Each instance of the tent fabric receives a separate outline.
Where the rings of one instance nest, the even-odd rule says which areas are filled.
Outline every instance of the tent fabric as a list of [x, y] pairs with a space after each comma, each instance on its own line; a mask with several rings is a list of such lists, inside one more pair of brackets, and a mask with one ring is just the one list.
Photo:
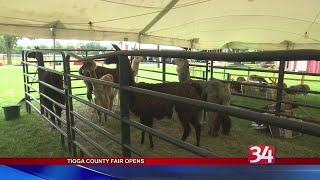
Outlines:
[[[319, 15], [320, 9], [320, 0], [314, 0], [210, 0], [103, 0], [30, 0], [26, 1], [16, 0], [1, 0], [0, 21], [0, 34], [37, 38], [49, 38], [64, 39], [126, 41], [203, 49], [218, 49], [223, 48], [272, 50], [289, 49], [320, 49], [320, 19]], [[150, 28], [145, 33], [139, 33], [149, 24]], [[175, 4], [172, 8], [166, 8], [169, 3]], [[158, 15], [166, 11], [162, 17]], [[154, 24], [150, 24], [154, 20]]]

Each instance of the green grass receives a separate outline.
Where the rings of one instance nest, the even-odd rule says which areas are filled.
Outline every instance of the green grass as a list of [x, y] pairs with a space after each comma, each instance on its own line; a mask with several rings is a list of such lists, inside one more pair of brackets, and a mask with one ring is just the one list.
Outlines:
[[[0, 157], [59, 157], [68, 156], [65, 150], [61, 148], [60, 143], [60, 135], [53, 136], [50, 130], [38, 115], [34, 114], [28, 115], [25, 110], [25, 104], [21, 108], [21, 118], [14, 120], [8, 121], [4, 120], [4, 113], [1, 108], [0, 115]], [[0, 68], [0, 76], [2, 79], [2, 83], [0, 87], [0, 106], [14, 105], [18, 103], [24, 96], [24, 91], [22, 73], [22, 68], [14, 67], [16, 68]]]
[[[230, 136], [221, 136], [214, 138], [207, 135], [207, 129], [206, 122], [203, 122], [203, 127], [201, 141], [201, 147], [210, 150], [227, 157], [246, 157], [247, 149], [248, 145], [255, 144], [264, 144], [275, 145], [277, 150], [277, 156], [284, 157], [320, 157], [320, 147], [319, 138], [307, 135], [301, 137], [290, 139], [274, 139], [268, 134], [254, 130], [249, 127], [252, 122], [236, 118], [232, 118], [233, 122], [232, 132]], [[0, 112], [0, 157], [61, 157], [68, 156], [67, 151], [60, 146], [60, 135], [54, 135], [47, 124], [43, 122], [39, 115], [34, 111], [30, 114], [25, 113], [25, 106], [22, 106], [20, 119], [9, 121], [4, 121], [4, 114], [2, 110]], [[24, 92], [22, 74], [22, 67], [0, 68], [0, 77], [5, 81], [0, 87], [0, 105], [3, 106], [17, 104], [24, 96]], [[141, 131], [131, 127], [131, 137], [133, 146], [140, 149], [149, 156], [168, 156], [172, 157], [179, 156], [195, 156], [194, 155], [163, 141], [159, 139], [155, 138], [155, 148], [152, 152], [148, 149], [149, 145], [148, 139], [143, 147], [139, 145]], [[106, 148], [116, 156], [121, 156], [121, 147], [94, 130], [84, 123], [75, 118], [77, 128]], [[120, 139], [120, 123], [116, 120], [109, 118], [107, 123], [98, 123], [91, 109], [80, 103], [75, 103], [75, 110], [92, 121], [116, 136]], [[182, 128], [175, 114], [173, 119], [156, 120], [153, 127], [157, 130], [174, 137], [180, 139]], [[251, 107], [262, 107], [269, 103], [266, 101], [233, 96], [231, 102]], [[77, 135], [77, 139], [87, 148], [97, 156], [103, 155]], [[310, 104], [319, 105], [320, 99], [318, 95], [309, 94], [306, 101]], [[139, 71], [139, 75], [158, 79], [162, 79], [162, 75], [150, 72]], [[149, 65], [141, 64], [139, 68], [161, 71], [156, 65]], [[305, 108], [313, 117], [320, 118], [320, 111], [309, 108]], [[191, 72], [191, 76], [202, 76], [201, 72], [205, 68], [194, 68], [201, 71]], [[166, 81], [178, 81], [177, 76], [171, 75], [166, 75]], [[166, 72], [176, 73], [175, 66], [167, 65]], [[312, 90], [320, 90], [320, 87], [315, 83], [308, 83]], [[193, 129], [191, 135], [186, 142], [195, 143], [194, 131]], [[73, 94], [86, 93], [85, 89], [73, 89]], [[83, 81], [73, 81], [72, 86], [84, 86]], [[229, 73], [247, 75], [247, 72], [236, 71], [228, 70]], [[138, 82], [149, 82], [156, 83], [155, 81], [139, 78]], [[299, 84], [299, 81], [286, 81], [287, 85], [295, 84]], [[287, 78], [301, 78], [301, 76], [295, 75], [286, 75]], [[224, 78], [222, 74], [214, 73], [215, 77], [220, 79]], [[273, 76], [272, 73], [258, 73], [253, 74]], [[299, 110], [295, 110], [300, 116], [306, 116]], [[319, 77], [308, 77], [305, 79], [314, 79], [319, 80]], [[301, 101], [303, 98], [297, 95], [297, 100]], [[138, 117], [132, 116], [133, 120], [138, 121]], [[75, 66], [71, 68], [77, 70], [80, 66]], [[214, 72], [224, 72], [215, 68]], [[38, 90], [37, 84], [32, 85]], [[35, 72], [35, 67], [30, 69]], [[57, 68], [61, 71], [61, 66]], [[39, 97], [35, 93], [34, 97]], [[85, 96], [81, 96], [85, 99]]]

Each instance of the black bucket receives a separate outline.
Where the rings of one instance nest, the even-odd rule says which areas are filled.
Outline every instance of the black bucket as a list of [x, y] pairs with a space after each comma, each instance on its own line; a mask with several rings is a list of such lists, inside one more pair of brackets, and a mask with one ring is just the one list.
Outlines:
[[19, 116], [20, 118], [20, 109], [21, 105], [14, 105], [10, 106], [6, 106], [2, 107], [4, 111], [5, 116], [5, 120], [9, 120], [18, 118]]

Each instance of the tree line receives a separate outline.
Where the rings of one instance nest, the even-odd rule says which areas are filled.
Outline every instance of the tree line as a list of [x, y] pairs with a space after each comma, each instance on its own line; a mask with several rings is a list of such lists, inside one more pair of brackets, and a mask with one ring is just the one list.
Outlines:
[[[32, 46], [23, 47], [18, 45], [17, 43], [20, 38], [21, 40], [21, 37], [12, 36], [4, 35], [0, 35], [0, 54], [7, 54], [7, 64], [12, 64], [12, 54], [19, 54], [21, 53], [23, 49], [34, 49], [34, 47]], [[111, 44], [110, 47], [103, 46], [98, 42], [80, 43], [80, 48], [75, 46], [71, 43], [66, 45], [67, 46], [63, 46], [58, 42], [56, 40], [56, 49], [78, 49], [76, 48], [83, 50], [103, 50], [112, 49], [112, 48]], [[41, 49], [52, 49], [52, 45], [51, 47], [44, 44], [37, 46]], [[96, 55], [100, 53], [97, 51], [93, 51], [88, 53], [90, 55]], [[85, 51], [80, 51], [82, 52], [78, 52], [79, 55], [85, 55]]]

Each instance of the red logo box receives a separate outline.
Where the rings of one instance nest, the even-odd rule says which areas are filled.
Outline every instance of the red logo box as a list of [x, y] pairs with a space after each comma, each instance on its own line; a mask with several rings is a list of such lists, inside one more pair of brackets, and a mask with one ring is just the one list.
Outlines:
[[274, 164], [275, 162], [275, 148], [274, 146], [266, 145], [250, 145], [248, 149], [248, 160], [249, 164]]

